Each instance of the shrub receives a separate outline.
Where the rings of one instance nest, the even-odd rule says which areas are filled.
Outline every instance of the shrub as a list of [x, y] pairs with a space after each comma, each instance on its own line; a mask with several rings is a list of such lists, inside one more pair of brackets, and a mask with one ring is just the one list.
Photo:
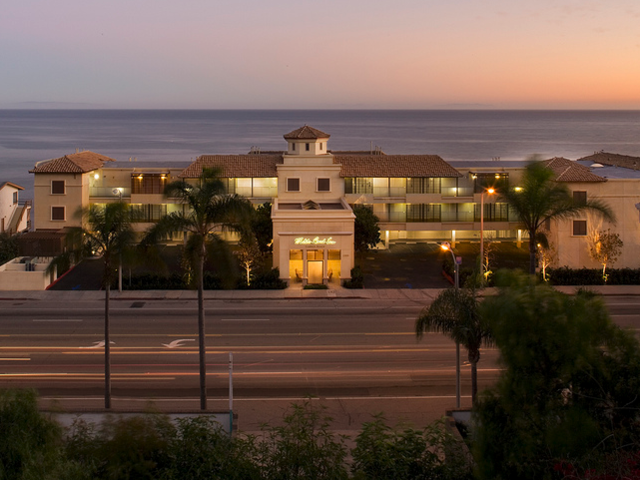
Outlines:
[[364, 274], [359, 266], [355, 266], [355, 267], [351, 269], [351, 279], [344, 282], [343, 285], [345, 288], [356, 289], [360, 289], [364, 288]]
[[[571, 269], [565, 266], [560, 268], [547, 268], [547, 275], [549, 283], [553, 285], [603, 285], [604, 281], [601, 269], [588, 269], [584, 268], [578, 269]], [[621, 269], [609, 269], [607, 275], [607, 285], [640, 285], [640, 269], [634, 269], [625, 268]]]
[[443, 421], [438, 421], [422, 430], [411, 428], [393, 428], [387, 425], [382, 415], [376, 415], [374, 421], [363, 425], [363, 429], [356, 439], [356, 447], [352, 450], [353, 462], [352, 470], [354, 479], [377, 479], [384, 480], [429, 478], [445, 480], [461, 480], [473, 478], [470, 455], [462, 441], [446, 431]]
[[270, 270], [259, 272], [254, 278], [249, 286], [246, 283], [246, 277], [240, 277], [237, 288], [240, 289], [247, 289], [268, 290], [283, 289], [287, 287], [287, 283], [280, 279], [279, 268], [274, 268]]

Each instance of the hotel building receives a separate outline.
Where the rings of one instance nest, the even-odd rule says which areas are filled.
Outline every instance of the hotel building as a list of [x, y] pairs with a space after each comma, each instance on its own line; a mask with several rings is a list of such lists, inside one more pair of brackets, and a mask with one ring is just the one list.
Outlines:
[[[337, 283], [349, 278], [354, 262], [354, 223], [353, 204], [366, 205], [378, 216], [382, 236], [381, 249], [400, 242], [479, 241], [482, 221], [485, 236], [497, 241], [527, 242], [526, 234], [508, 205], [497, 201], [496, 196], [486, 193], [487, 187], [507, 184], [517, 186], [524, 167], [524, 162], [446, 162], [437, 155], [387, 155], [379, 150], [371, 152], [342, 152], [329, 149], [330, 135], [309, 126], [304, 126], [284, 135], [287, 149], [277, 152], [262, 152], [254, 149], [246, 155], [202, 155], [190, 164], [175, 163], [170, 165], [132, 162], [120, 162], [93, 152], [80, 152], [37, 164], [30, 172], [34, 174], [34, 224], [36, 230], [59, 231], [65, 227], [79, 225], [80, 219], [73, 215], [77, 207], [123, 200], [143, 212], [143, 220], [135, 227], [141, 232], [164, 215], [187, 207], [163, 195], [165, 184], [178, 179], [195, 180], [207, 166], [219, 168], [228, 193], [242, 194], [256, 204], [271, 202], [273, 226], [273, 266], [279, 268], [283, 281], [309, 283]], [[556, 174], [557, 181], [564, 182], [580, 198], [596, 196], [608, 203], [616, 213], [619, 222], [612, 230], [619, 232], [625, 244], [618, 266], [640, 267], [640, 224], [636, 204], [640, 204], [640, 172], [625, 166], [603, 166], [594, 159], [587, 157], [579, 162], [558, 158], [546, 161]], [[586, 237], [591, 228], [608, 228], [586, 217], [547, 225], [552, 240], [558, 251], [558, 265], [597, 267], [588, 256]]]

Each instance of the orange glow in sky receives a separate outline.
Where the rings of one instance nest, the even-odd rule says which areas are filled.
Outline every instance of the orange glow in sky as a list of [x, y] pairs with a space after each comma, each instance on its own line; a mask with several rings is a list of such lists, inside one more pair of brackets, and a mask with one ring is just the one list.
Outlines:
[[329, 0], [320, 3], [286, 0], [182, 0], [112, 0], [108, 2], [21, 0], [5, 4], [0, 19], [0, 109], [52, 106], [103, 108], [584, 108], [640, 109], [640, 3], [636, 0], [539, 0], [535, 2], [456, 0], [449, 2], [430, 0]]

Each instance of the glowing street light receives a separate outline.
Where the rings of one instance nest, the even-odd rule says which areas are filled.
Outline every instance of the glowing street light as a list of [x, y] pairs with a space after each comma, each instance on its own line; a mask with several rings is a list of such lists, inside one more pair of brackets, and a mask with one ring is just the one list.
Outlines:
[[[458, 341], [456, 341], [456, 408], [460, 408], [461, 404], [461, 385], [460, 376], [461, 378], [460, 369], [460, 345]], [[449, 242], [443, 242], [441, 245], [441, 249], [445, 251], [449, 251], [451, 253], [454, 264], [455, 280], [455, 290], [459, 289], [459, 266], [458, 261], [455, 255]]]

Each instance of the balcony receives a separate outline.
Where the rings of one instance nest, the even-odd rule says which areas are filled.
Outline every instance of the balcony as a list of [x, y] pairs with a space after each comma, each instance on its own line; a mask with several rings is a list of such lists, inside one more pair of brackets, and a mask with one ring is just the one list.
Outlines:
[[131, 188], [117, 187], [89, 187], [89, 193], [90, 197], [113, 198], [131, 198]]

